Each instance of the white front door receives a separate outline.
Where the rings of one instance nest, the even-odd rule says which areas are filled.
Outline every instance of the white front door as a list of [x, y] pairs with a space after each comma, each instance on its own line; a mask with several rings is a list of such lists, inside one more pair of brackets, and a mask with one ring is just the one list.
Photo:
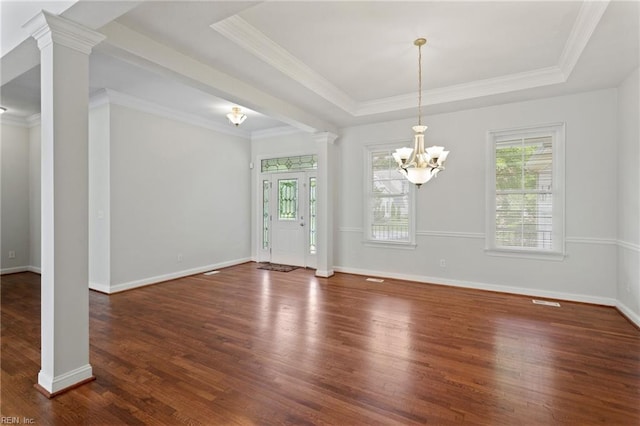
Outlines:
[[313, 206], [315, 206], [315, 173], [307, 172], [288, 172], [288, 173], [271, 174], [271, 200], [273, 200], [271, 218], [271, 262], [282, 264], [306, 267], [315, 267], [315, 212]]

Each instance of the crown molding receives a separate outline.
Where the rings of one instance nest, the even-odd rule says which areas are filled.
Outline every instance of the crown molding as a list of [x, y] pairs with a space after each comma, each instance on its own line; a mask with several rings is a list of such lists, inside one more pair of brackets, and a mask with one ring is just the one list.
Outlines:
[[[89, 108], [92, 109], [105, 105], [112, 104], [122, 106], [144, 112], [208, 129], [233, 136], [249, 139], [253, 136], [249, 132], [236, 128], [228, 128], [228, 126], [190, 114], [147, 101], [119, 92], [109, 89], [102, 89], [92, 95], [89, 101]], [[0, 123], [5, 124], [29, 128], [39, 125], [41, 120], [41, 114], [34, 114], [28, 117], [20, 117], [5, 113], [0, 118]], [[292, 127], [290, 133], [300, 132], [299, 130]], [[285, 134], [282, 131], [278, 134]]]
[[356, 102], [345, 93], [286, 50], [239, 16], [235, 15], [210, 25], [211, 28], [283, 73], [345, 111], [352, 113], [356, 107]]
[[[451, 102], [494, 95], [566, 82], [564, 75], [559, 67], [555, 66], [546, 68], [461, 84], [423, 91], [422, 96], [424, 106], [435, 105]], [[416, 104], [416, 94], [412, 93], [364, 102], [360, 103], [355, 111], [354, 116], [362, 116], [414, 108]]]
[[27, 128], [31, 126], [29, 126], [28, 118], [16, 116], [7, 113], [3, 113], [5, 114], [0, 115], [0, 124], [17, 126], [18, 127], [23, 127]]
[[27, 124], [29, 128], [31, 128], [41, 124], [41, 115], [40, 113], [36, 113], [26, 118]]
[[[361, 102], [357, 102], [261, 32], [239, 16], [235, 15], [213, 24], [210, 27], [238, 45], [320, 96], [353, 116], [358, 117], [407, 109], [415, 107], [416, 94], [412, 93]], [[604, 13], [610, 0], [589, 1], [585, 0], [582, 4], [557, 64], [549, 67], [423, 91], [424, 106], [434, 105], [524, 90], [566, 82]]]
[[562, 70], [565, 80], [569, 78], [583, 51], [594, 32], [609, 4], [611, 0], [601, 0], [597, 1], [584, 1], [579, 11], [558, 63], [558, 67]]
[[205, 128], [233, 136], [250, 139], [250, 133], [239, 128], [222, 125], [216, 122], [191, 114], [167, 107], [129, 95], [109, 89], [103, 89], [91, 97], [90, 102], [90, 108], [95, 108], [107, 104], [112, 104], [126, 107], [170, 119]]
[[21, 117], [6, 113], [0, 116], [0, 123], [3, 124], [11, 125], [28, 128], [32, 128], [40, 124], [41, 114], [37, 113], [27, 117]]

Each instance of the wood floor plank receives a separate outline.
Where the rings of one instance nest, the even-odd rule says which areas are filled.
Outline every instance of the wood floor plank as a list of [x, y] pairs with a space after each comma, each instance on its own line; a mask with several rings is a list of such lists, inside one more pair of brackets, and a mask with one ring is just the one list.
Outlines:
[[640, 332], [613, 308], [562, 301], [560, 308], [536, 305], [527, 297], [393, 280], [373, 284], [360, 275], [338, 274], [328, 279], [316, 278], [310, 270], [299, 269], [288, 273], [259, 270], [254, 262], [221, 270], [218, 275], [198, 275], [112, 295], [90, 292], [90, 356], [97, 380], [50, 400], [33, 389], [40, 365], [40, 280], [37, 274], [23, 273], [2, 276], [1, 361], [0, 415], [34, 419], [37, 425], [117, 425], [121, 424], [222, 425], [382, 425], [441, 424], [515, 425], [588, 424], [640, 425]]

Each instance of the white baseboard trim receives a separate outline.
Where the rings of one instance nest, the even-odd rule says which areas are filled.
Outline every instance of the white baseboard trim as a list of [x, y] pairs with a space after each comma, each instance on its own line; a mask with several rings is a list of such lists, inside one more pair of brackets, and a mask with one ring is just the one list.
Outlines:
[[25, 272], [29, 271], [27, 266], [21, 266], [19, 267], [13, 267], [0, 269], [0, 275], [11, 274], [16, 273]]
[[[108, 294], [111, 294], [158, 283], [180, 278], [205, 272], [216, 269], [237, 265], [251, 261], [250, 257], [208, 265], [157, 276], [132, 281], [109, 286], [110, 287], [93, 283], [89, 283], [89, 288]], [[93, 284], [96, 288], [92, 287]]]
[[16, 273], [27, 272], [31, 272], [39, 274], [41, 274], [41, 271], [39, 267], [31, 266], [21, 266], [19, 267], [15, 267], [0, 269], [0, 275], [11, 274]]
[[110, 293], [109, 286], [105, 284], [97, 283], [93, 282], [89, 282], [89, 289], [103, 293], [108, 294]]
[[90, 364], [88, 364], [60, 375], [53, 377], [41, 370], [38, 375], [38, 384], [48, 392], [52, 394], [71, 387], [77, 384], [92, 378], [93, 376], [92, 368]]
[[455, 280], [446, 278], [414, 275], [377, 271], [373, 271], [361, 269], [336, 266], [334, 268], [336, 272], [341, 272], [372, 277], [379, 277], [404, 280], [439, 285], [474, 289], [507, 293], [569, 301], [603, 305], [608, 306], [616, 306], [616, 299], [612, 298], [560, 292], [528, 288], [508, 286], [493, 284], [468, 281]]
[[640, 328], [640, 315], [632, 310], [620, 301], [618, 300], [616, 303], [615, 307], [627, 318], [631, 321], [638, 327]]

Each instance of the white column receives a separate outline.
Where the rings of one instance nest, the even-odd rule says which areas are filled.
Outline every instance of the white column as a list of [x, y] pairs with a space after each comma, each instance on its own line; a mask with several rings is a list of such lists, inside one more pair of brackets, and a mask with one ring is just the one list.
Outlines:
[[333, 265], [333, 237], [334, 231], [333, 227], [334, 182], [334, 142], [337, 138], [337, 135], [327, 132], [313, 134], [318, 148], [318, 164], [317, 177], [318, 181], [317, 190], [317, 216], [318, 244], [316, 276], [323, 277], [329, 277], [334, 274]]
[[93, 46], [103, 40], [104, 36], [70, 21], [42, 11], [23, 26], [36, 40], [41, 53], [41, 270], [41, 369], [36, 387], [47, 396], [51, 397], [68, 389], [94, 379], [89, 359], [88, 273], [88, 123], [89, 55]]

